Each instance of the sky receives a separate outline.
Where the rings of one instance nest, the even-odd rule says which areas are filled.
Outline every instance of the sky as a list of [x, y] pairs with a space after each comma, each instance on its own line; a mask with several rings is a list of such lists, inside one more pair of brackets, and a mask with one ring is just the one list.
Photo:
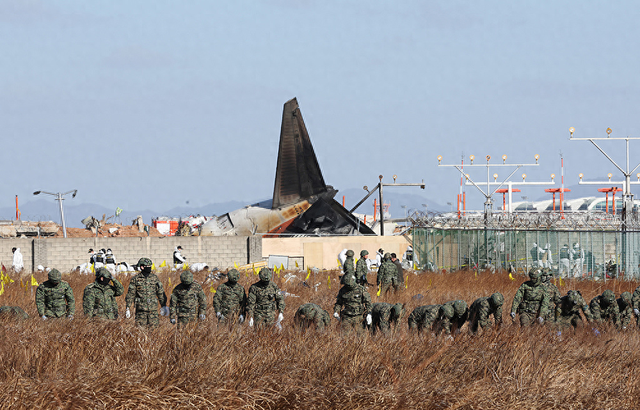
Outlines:
[[[461, 178], [454, 168], [438, 166], [438, 154], [444, 164], [456, 164], [474, 154], [478, 165], [490, 154], [494, 165], [506, 154], [508, 163], [535, 163], [534, 154], [540, 155], [539, 165], [519, 169], [512, 180], [549, 181], [552, 173], [557, 175], [555, 188], [560, 186], [560, 157], [564, 158], [565, 185], [577, 184], [580, 171], [589, 180], [623, 179], [621, 174], [589, 141], [570, 141], [568, 128], [575, 127], [575, 137], [604, 137], [609, 126], [614, 137], [640, 137], [639, 109], [640, 3], [593, 1], [524, 2], [488, 1], [294, 1], [276, 0], [223, 2], [31, 0], [0, 0], [0, 115], [5, 175], [0, 184], [0, 206], [11, 206], [18, 194], [22, 203], [34, 200], [33, 191], [63, 192], [78, 189], [74, 204], [98, 204], [110, 208], [161, 210], [229, 201], [254, 202], [272, 197], [283, 103], [297, 96], [325, 181], [341, 191], [375, 185], [382, 174], [385, 182], [426, 182], [426, 190], [415, 192], [439, 203], [455, 202]], [[625, 168], [625, 141], [603, 141], [600, 145]], [[474, 187], [466, 187], [468, 209], [482, 209], [483, 198]], [[640, 162], [640, 141], [630, 141], [631, 169]], [[532, 198], [544, 197], [543, 187], [526, 187], [520, 195]], [[486, 167], [467, 168], [473, 180], [486, 181]], [[489, 170], [503, 180], [514, 168], [494, 167]]]

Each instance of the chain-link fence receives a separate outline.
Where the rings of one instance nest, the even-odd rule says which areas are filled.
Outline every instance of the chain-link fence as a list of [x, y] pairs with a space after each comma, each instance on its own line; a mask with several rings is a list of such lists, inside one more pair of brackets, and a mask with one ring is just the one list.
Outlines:
[[549, 268], [556, 276], [605, 279], [617, 277], [628, 279], [640, 279], [640, 228], [635, 217], [622, 221], [619, 216], [604, 214], [563, 214], [532, 215], [514, 214], [493, 218], [487, 222], [481, 217], [445, 217], [441, 215], [417, 215], [412, 215], [414, 260], [418, 268], [436, 271], [449, 271], [461, 269], [474, 269], [505, 270], [524, 273], [533, 267]]

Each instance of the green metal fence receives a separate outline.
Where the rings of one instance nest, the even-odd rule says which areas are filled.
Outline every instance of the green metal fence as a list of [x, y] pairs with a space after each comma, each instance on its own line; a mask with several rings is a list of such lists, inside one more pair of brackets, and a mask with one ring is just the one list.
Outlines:
[[414, 261], [418, 268], [436, 271], [450, 271], [469, 268], [474, 269], [507, 270], [524, 273], [533, 267], [547, 267], [557, 276], [606, 279], [616, 277], [631, 279], [640, 279], [640, 231], [590, 231], [518, 230], [451, 228], [442, 229], [427, 227], [414, 227], [413, 234]]

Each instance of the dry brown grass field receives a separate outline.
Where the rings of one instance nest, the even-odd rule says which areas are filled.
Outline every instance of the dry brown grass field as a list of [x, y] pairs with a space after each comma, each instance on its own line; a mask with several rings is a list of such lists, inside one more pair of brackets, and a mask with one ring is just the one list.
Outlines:
[[[291, 409], [543, 409], [629, 409], [640, 405], [640, 332], [635, 329], [621, 332], [605, 327], [597, 337], [589, 326], [582, 330], [564, 332], [559, 336], [545, 325], [524, 329], [512, 324], [508, 314], [514, 292], [525, 278], [518, 276], [514, 282], [505, 274], [480, 274], [476, 277], [473, 272], [409, 274], [408, 289], [387, 301], [407, 303], [407, 314], [416, 306], [463, 298], [470, 304], [474, 299], [500, 290], [505, 296], [504, 327], [473, 336], [464, 331], [451, 341], [430, 334], [414, 335], [407, 332], [406, 315], [392, 335], [342, 335], [335, 320], [325, 333], [295, 330], [292, 319], [299, 304], [315, 302], [331, 313], [338, 289], [337, 271], [333, 271], [331, 289], [327, 286], [327, 274], [316, 275], [317, 291], [303, 286], [299, 280], [285, 283], [284, 273], [274, 279], [280, 288], [299, 297], [286, 297], [285, 329], [256, 331], [243, 325], [232, 328], [218, 325], [210, 309], [206, 322], [179, 330], [162, 317], [160, 328], [152, 330], [137, 329], [131, 320], [123, 320], [124, 296], [119, 298], [121, 319], [114, 322], [88, 321], [82, 318], [81, 303], [83, 289], [94, 277], [64, 274], [62, 278], [71, 284], [76, 298], [76, 320], [43, 321], [38, 318], [30, 287], [20, 288], [20, 280], [6, 286], [0, 305], [22, 306], [32, 318], [24, 322], [2, 321], [0, 331], [0, 408], [142, 409], [171, 408], [230, 409], [234, 408]], [[580, 289], [587, 301], [609, 287], [617, 293], [634, 290], [638, 283], [622, 281], [602, 283], [586, 281], [567, 281], [559, 290]], [[175, 286], [179, 281], [178, 273], [157, 272], [167, 289], [169, 276]], [[247, 289], [258, 277], [242, 275], [241, 282]], [[210, 308], [213, 294], [207, 283], [205, 290]], [[35, 276], [40, 283], [46, 279], [43, 273]], [[374, 303], [377, 299], [374, 288], [370, 288]], [[121, 277], [126, 290], [129, 279]], [[411, 298], [422, 293], [422, 300]]]

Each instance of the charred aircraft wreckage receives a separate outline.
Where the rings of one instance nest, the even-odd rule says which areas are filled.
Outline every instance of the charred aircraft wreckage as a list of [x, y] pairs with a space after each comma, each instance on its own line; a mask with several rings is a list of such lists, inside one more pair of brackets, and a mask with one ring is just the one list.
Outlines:
[[295, 97], [284, 104], [273, 198], [269, 201], [262, 202], [242, 208], [212, 219], [203, 225], [200, 234], [204, 236], [255, 235], [274, 236], [285, 235], [376, 235], [373, 231], [334, 199], [338, 191], [325, 183], [297, 101]]

